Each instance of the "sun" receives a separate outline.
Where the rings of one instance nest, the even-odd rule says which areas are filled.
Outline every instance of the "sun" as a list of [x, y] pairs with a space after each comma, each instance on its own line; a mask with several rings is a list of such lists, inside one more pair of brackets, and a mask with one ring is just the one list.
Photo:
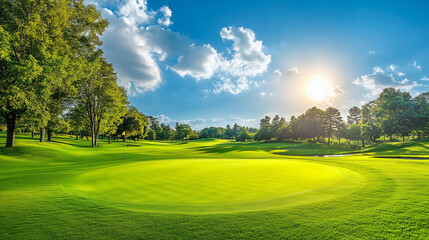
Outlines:
[[307, 94], [310, 99], [314, 101], [318, 102], [322, 101], [328, 97], [330, 88], [328, 83], [325, 79], [325, 78], [318, 76], [311, 78], [307, 83]]

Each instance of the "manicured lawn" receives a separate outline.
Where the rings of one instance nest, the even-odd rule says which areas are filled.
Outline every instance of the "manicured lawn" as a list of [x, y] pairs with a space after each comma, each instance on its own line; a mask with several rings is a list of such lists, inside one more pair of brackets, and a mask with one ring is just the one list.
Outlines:
[[[27, 136], [18, 135], [17, 147], [10, 149], [0, 148], [0, 239], [109, 239], [113, 238], [130, 239], [219, 239], [232, 238], [252, 239], [256, 238], [267, 239], [285, 238], [289, 239], [340, 238], [429, 239], [429, 159], [400, 159], [396, 157], [429, 157], [429, 142], [421, 141], [377, 145], [357, 154], [341, 157], [312, 157], [308, 155], [347, 153], [347, 149], [317, 144], [285, 143], [238, 143], [225, 140], [205, 140], [186, 142], [128, 142], [125, 149], [123, 142], [101, 143], [99, 147], [91, 148], [88, 140], [75, 140], [67, 136], [55, 137], [55, 141], [41, 144]], [[5, 134], [0, 132], [0, 144], [4, 146]], [[374, 158], [380, 156], [393, 158]]]

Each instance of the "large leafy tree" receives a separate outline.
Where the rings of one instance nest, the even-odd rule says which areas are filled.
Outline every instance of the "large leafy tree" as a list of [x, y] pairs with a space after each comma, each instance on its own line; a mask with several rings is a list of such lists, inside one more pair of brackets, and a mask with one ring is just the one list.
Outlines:
[[362, 113], [361, 126], [360, 124], [361, 129], [361, 133], [364, 139], [365, 138], [369, 139], [373, 142], [377, 142], [375, 141], [381, 136], [382, 132], [382, 130], [378, 114], [377, 105], [375, 101], [370, 101], [372, 102], [367, 103], [362, 106]]
[[6, 147], [10, 147], [14, 146], [15, 140], [15, 131], [17, 120], [21, 118], [25, 113], [31, 110], [37, 112], [43, 111], [43, 104], [48, 95], [46, 88], [49, 84], [48, 79], [44, 75], [44, 65], [49, 61], [55, 41], [49, 31], [53, 26], [64, 27], [55, 21], [63, 20], [58, 18], [54, 19], [47, 15], [60, 14], [58, 6], [63, 2], [59, 1], [12, 0], [12, 1], [0, 1], [0, 30], [1, 34], [0, 43], [1, 47], [0, 60], [0, 114], [4, 116], [7, 127], [7, 136]]
[[98, 138], [100, 131], [104, 126], [102, 124], [108, 125], [105, 120], [121, 117], [125, 112], [127, 101], [125, 90], [117, 85], [116, 75], [111, 64], [108, 64], [105, 59], [98, 55], [95, 58], [88, 62], [88, 72], [78, 82], [78, 93], [74, 100], [74, 111], [83, 116], [84, 122], [91, 130], [92, 146], [97, 146]]
[[187, 140], [195, 138], [195, 134], [190, 126], [191, 125], [185, 124], [180, 124], [176, 123], [176, 139], [179, 140]]
[[412, 120], [415, 115], [413, 104], [411, 100], [411, 95], [407, 92], [402, 92], [393, 88], [386, 88], [379, 96], [376, 101], [378, 113], [380, 117], [380, 122], [384, 133], [390, 137], [390, 141], [392, 139], [392, 135], [397, 134], [401, 135], [403, 138], [408, 135], [411, 131], [412, 125]]
[[48, 136], [55, 126], [61, 121], [60, 116], [65, 110], [64, 98], [73, 92], [73, 81], [81, 75], [79, 70], [88, 66], [79, 63], [83, 56], [96, 50], [102, 44], [98, 37], [107, 25], [107, 21], [102, 19], [100, 15], [92, 5], [85, 6], [82, 0], [12, 0], [0, 2], [0, 43], [1, 47], [0, 58], [0, 114], [4, 116], [8, 129], [6, 146], [14, 146], [14, 137], [16, 122], [26, 114], [32, 117], [32, 127], [41, 127], [41, 141], [44, 140], [45, 127], [48, 127]]
[[124, 117], [123, 115], [122, 123], [118, 126], [117, 131], [118, 131], [118, 135], [123, 135], [123, 141], [125, 142], [128, 137], [134, 137], [134, 139], [147, 137], [149, 121], [147, 117], [136, 108], [133, 106], [129, 106], [127, 110], [127, 112]]
[[413, 120], [413, 128], [418, 137], [418, 139], [421, 139], [422, 134], [427, 133], [429, 130], [429, 105], [428, 98], [424, 95], [426, 94], [422, 94], [418, 96], [413, 100], [414, 111], [415, 113]]
[[324, 124], [325, 112], [317, 107], [313, 107], [313, 108], [308, 109], [305, 114], [301, 117], [298, 118], [299, 125], [298, 129], [300, 138], [305, 138], [303, 139], [309, 138], [315, 141], [324, 135]]

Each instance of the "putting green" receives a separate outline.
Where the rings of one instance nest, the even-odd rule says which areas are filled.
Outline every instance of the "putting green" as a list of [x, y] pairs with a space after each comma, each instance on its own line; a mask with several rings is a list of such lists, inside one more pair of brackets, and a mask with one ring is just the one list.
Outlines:
[[349, 193], [360, 188], [364, 181], [358, 173], [344, 168], [335, 167], [295, 160], [278, 160], [264, 159], [256, 160], [244, 159], [240, 160], [234, 159], [214, 160], [196, 159], [191, 160], [173, 160], [151, 161], [109, 167], [87, 172], [70, 179], [63, 184], [65, 191], [83, 197], [95, 202], [125, 209], [150, 212], [181, 213], [221, 213], [263, 210], [335, 198]]

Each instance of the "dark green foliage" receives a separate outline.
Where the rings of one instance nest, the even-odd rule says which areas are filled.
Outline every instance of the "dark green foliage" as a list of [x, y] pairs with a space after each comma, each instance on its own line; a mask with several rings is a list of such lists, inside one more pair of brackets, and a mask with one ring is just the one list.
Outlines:
[[236, 139], [236, 141], [240, 141], [245, 142], [245, 141], [250, 139], [252, 138], [249, 132], [246, 128], [242, 128], [239, 134]]
[[224, 128], [220, 127], [208, 127], [210, 128], [205, 128], [200, 131], [199, 134], [198, 138], [222, 138], [224, 135], [226, 130]]
[[147, 117], [139, 111], [138, 110], [138, 109], [133, 106], [129, 106], [127, 112], [123, 118], [122, 117], [122, 122], [117, 128], [117, 135], [122, 136], [123, 136], [123, 141], [127, 141], [125, 140], [129, 137], [131, 137], [135, 139], [140, 139], [145, 138], [148, 132], [148, 126], [149, 122]]
[[337, 133], [335, 132], [338, 132], [339, 127], [343, 122], [340, 112], [338, 109], [330, 107], [331, 108], [327, 108], [325, 112], [325, 124], [326, 134], [328, 138], [328, 146], [330, 143], [331, 137]]

